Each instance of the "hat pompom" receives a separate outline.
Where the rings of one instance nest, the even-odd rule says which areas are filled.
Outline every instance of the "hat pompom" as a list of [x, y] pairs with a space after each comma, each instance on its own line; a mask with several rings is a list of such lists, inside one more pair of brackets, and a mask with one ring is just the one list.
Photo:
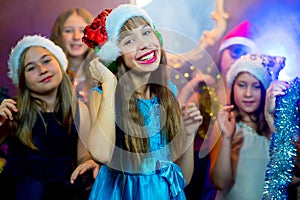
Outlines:
[[103, 60], [107, 62], [111, 62], [116, 60], [120, 55], [120, 50], [118, 46], [110, 40], [108, 40], [101, 48], [96, 54], [98, 56]]

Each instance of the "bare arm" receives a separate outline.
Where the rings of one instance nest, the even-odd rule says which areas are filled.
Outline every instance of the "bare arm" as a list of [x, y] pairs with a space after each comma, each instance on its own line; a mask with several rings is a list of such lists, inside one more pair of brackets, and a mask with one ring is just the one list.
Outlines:
[[184, 124], [185, 126], [183, 131], [187, 132], [186, 133], [183, 149], [184, 153], [174, 162], [177, 164], [181, 167], [184, 177], [187, 185], [190, 181], [193, 173], [194, 167], [194, 147], [193, 143], [195, 135], [198, 129], [202, 122], [203, 118], [200, 112], [200, 111], [195, 103], [189, 103], [183, 113], [183, 118]]
[[102, 163], [108, 163], [111, 159], [113, 152], [115, 144], [115, 93], [117, 81], [115, 76], [101, 63], [96, 59], [91, 62], [90, 67], [91, 73], [94, 80], [100, 82], [102, 85], [102, 94], [96, 91], [91, 94], [89, 107], [92, 119], [92, 127], [88, 139], [88, 148], [92, 155], [95, 159]]
[[190, 136], [188, 137], [187, 138], [187, 144], [189, 144], [189, 146], [187, 150], [185, 151], [183, 155], [178, 158], [175, 162], [182, 170], [184, 177], [186, 181], [186, 184], [189, 184], [191, 180], [192, 175], [194, 170], [194, 150], [193, 143], [189, 141], [194, 140], [194, 136]]
[[[214, 183], [215, 187], [222, 190], [232, 184], [233, 178], [233, 169], [231, 159], [231, 144], [232, 140], [235, 130], [235, 119], [234, 114], [231, 110], [233, 106], [226, 106], [220, 110], [218, 116], [218, 121], [214, 125], [212, 132], [213, 135], [222, 135], [219, 142], [219, 150], [216, 157], [212, 161], [211, 174], [212, 182]], [[216, 153], [213, 149], [214, 155]], [[218, 148], [216, 145], [215, 148]]]

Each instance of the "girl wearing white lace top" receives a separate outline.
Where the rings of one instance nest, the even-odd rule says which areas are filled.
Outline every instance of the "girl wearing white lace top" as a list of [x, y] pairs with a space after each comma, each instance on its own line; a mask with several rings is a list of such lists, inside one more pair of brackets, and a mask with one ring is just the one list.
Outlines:
[[219, 111], [216, 123], [213, 128], [212, 140], [214, 145], [211, 154], [211, 162], [210, 176], [214, 184], [219, 191], [217, 195], [216, 199], [228, 199], [232, 200], [239, 199], [247, 199], [251, 200], [262, 199], [265, 174], [269, 158], [269, 140], [271, 133], [268, 125], [265, 119], [264, 110], [266, 91], [270, 83], [271, 77], [266, 68], [259, 55], [247, 55], [240, 58], [229, 70], [227, 76], [228, 87], [232, 90], [230, 97], [231, 105], [226, 105]]

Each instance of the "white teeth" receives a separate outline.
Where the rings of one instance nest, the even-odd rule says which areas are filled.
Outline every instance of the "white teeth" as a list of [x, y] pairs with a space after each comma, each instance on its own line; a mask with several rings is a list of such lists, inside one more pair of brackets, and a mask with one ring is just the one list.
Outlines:
[[141, 58], [142, 61], [149, 60], [153, 58], [154, 56], [154, 52], [150, 53], [150, 54], [146, 56]]

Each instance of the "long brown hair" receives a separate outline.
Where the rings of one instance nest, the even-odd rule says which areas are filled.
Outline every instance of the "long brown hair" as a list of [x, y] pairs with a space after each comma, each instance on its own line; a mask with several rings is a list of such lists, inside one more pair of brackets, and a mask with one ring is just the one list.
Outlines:
[[[62, 12], [56, 19], [56, 20], [53, 25], [50, 36], [50, 40], [51, 40], [56, 44], [61, 47], [67, 56], [69, 58], [69, 54], [63, 44], [62, 39], [62, 35], [64, 27], [64, 25], [66, 21], [71, 15], [75, 14], [83, 18], [86, 22], [88, 24], [92, 23], [92, 22], [94, 18], [92, 14], [87, 10], [82, 8], [71, 8]], [[70, 66], [70, 61], [67, 69], [67, 73], [71, 79], [72, 80], [74, 79], [76, 75], [71, 71], [72, 66]], [[84, 72], [87, 80], [85, 81], [89, 81], [93, 79], [90, 78], [90, 73], [88, 69], [85, 69]], [[85, 54], [84, 56], [86, 59], [88, 55], [94, 51], [90, 47]], [[83, 65], [83, 66], [87, 68], [88, 64], [92, 58], [91, 58], [85, 62], [88, 63]], [[91, 84], [93, 83], [88, 83]]]
[[[25, 77], [25, 57], [29, 47], [23, 51], [20, 58], [18, 75], [19, 79], [17, 101], [18, 112], [16, 118], [18, 124], [17, 128], [16, 135], [20, 140], [24, 144], [33, 149], [37, 149], [32, 139], [32, 129], [38, 117], [42, 117], [41, 112], [46, 111], [46, 102], [42, 100], [35, 97], [31, 96], [31, 90], [27, 87]], [[61, 113], [62, 123], [63, 128], [64, 128], [70, 132], [73, 121], [73, 116], [72, 112], [75, 108], [75, 101], [74, 97], [71, 83], [69, 77], [60, 65], [63, 75], [62, 81], [58, 87], [58, 91], [55, 106], [54, 113]], [[57, 58], [54, 56], [55, 60]]]
[[[131, 96], [127, 99], [126, 95], [131, 94], [131, 90], [134, 86], [131, 80], [128, 80], [128, 84], [126, 81], [118, 85], [116, 93], [121, 100], [116, 102], [116, 114], [117, 122], [120, 123], [124, 130], [130, 130], [130, 133], [121, 133], [125, 142], [123, 149], [127, 150], [127, 151], [136, 153], [140, 155], [139, 159], [142, 160], [142, 153], [146, 153], [150, 152], [149, 141], [149, 137], [147, 137], [146, 131], [143, 129], [144, 125], [144, 119], [138, 108], [137, 100], [138, 96], [137, 92], [133, 92]], [[161, 125], [162, 127], [161, 134], [163, 134], [163, 138], [166, 138], [167, 142], [171, 142], [180, 131], [182, 127], [181, 113], [178, 101], [172, 91], [167, 86], [169, 82], [166, 57], [166, 53], [162, 50], [160, 65], [155, 71], [151, 73], [150, 82], [154, 80], [155, 83], [147, 83], [150, 87], [150, 92], [157, 96], [161, 107], [166, 114], [165, 119], [166, 119], [165, 124]], [[148, 24], [142, 17], [135, 17], [128, 20], [122, 27], [121, 32], [131, 30], [141, 25]], [[128, 71], [128, 69], [120, 56], [117, 60], [118, 71], [116, 75], [118, 79], [124, 76]], [[179, 148], [178, 142], [176, 145], [171, 146], [171, 153], [173, 153], [172, 157], [174, 158], [178, 157], [173, 148]], [[135, 160], [136, 164], [140, 162]], [[125, 114], [129, 112], [129, 116]], [[181, 141], [179, 138], [177, 142]]]
[[88, 24], [89, 24], [93, 21], [94, 17], [93, 16], [90, 12], [85, 9], [81, 8], [71, 8], [62, 12], [56, 19], [53, 25], [50, 36], [50, 40], [54, 41], [53, 42], [61, 47], [67, 55], [69, 55], [68, 54], [65, 49], [62, 42], [62, 35], [64, 27], [64, 25], [66, 21], [71, 15], [75, 14], [82, 17], [86, 22]]

